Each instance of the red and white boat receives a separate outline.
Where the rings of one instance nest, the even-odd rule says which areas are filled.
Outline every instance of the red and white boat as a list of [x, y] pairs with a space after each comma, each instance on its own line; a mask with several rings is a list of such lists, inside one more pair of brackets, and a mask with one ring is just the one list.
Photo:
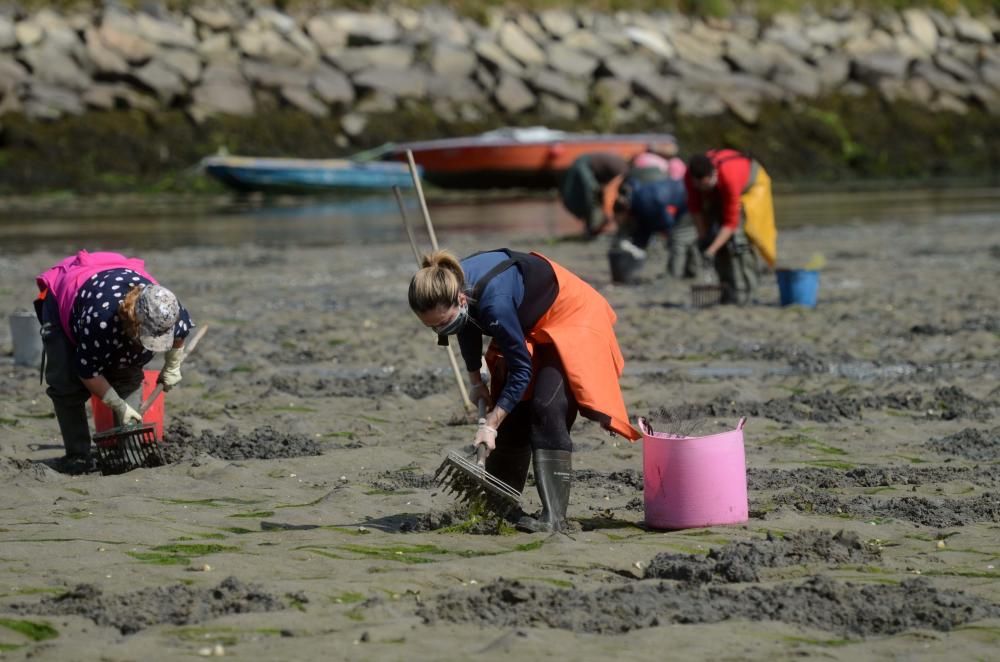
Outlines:
[[571, 133], [540, 127], [504, 128], [474, 136], [397, 144], [389, 151], [388, 158], [406, 161], [406, 149], [413, 152], [415, 162], [422, 167], [424, 180], [444, 188], [478, 189], [493, 188], [550, 188], [558, 185], [560, 175], [581, 155], [596, 152], [611, 152], [627, 159], [654, 146], [661, 152], [676, 151], [676, 140], [671, 134], [595, 134]]

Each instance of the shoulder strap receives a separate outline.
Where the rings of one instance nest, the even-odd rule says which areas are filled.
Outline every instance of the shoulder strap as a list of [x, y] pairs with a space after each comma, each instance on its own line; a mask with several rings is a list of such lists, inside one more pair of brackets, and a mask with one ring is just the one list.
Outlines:
[[489, 280], [507, 269], [512, 264], [517, 267], [523, 279], [524, 287], [524, 298], [517, 311], [519, 321], [525, 332], [533, 328], [541, 317], [547, 312], [558, 295], [559, 290], [558, 281], [549, 262], [535, 254], [525, 253], [502, 248], [511, 258], [499, 264], [482, 278], [477, 284], [476, 294], [481, 296]]
[[509, 258], [500, 262], [492, 268], [478, 280], [475, 286], [469, 294], [472, 300], [470, 303], [470, 308], [474, 307], [478, 309], [478, 303], [486, 287], [491, 280], [503, 272], [511, 266], [517, 263], [516, 258]]
[[[474, 288], [467, 293], [470, 299], [469, 304], [470, 313], [474, 316], [478, 318], [478, 303], [487, 284], [495, 277], [517, 262], [515, 258], [508, 258], [507, 260], [503, 260], [492, 268], [478, 280]], [[438, 346], [449, 346], [448, 337], [443, 335], [438, 335]], [[480, 251], [469, 256], [472, 257], [488, 252], [495, 252], [493, 251]], [[500, 249], [509, 255], [512, 252], [507, 249]]]

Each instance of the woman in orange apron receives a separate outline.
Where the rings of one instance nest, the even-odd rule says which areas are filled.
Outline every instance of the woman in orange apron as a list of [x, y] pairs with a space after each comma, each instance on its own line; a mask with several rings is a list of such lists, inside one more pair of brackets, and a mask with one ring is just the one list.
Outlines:
[[[535, 517], [521, 516], [517, 527], [530, 531], [557, 531], [565, 528], [572, 473], [570, 432], [578, 413], [633, 441], [642, 435], [630, 425], [618, 382], [624, 362], [613, 328], [617, 316], [604, 298], [578, 277], [544, 256], [501, 249], [472, 255], [461, 261], [445, 250], [425, 256], [421, 268], [412, 278], [409, 289], [409, 306], [424, 324], [439, 333], [439, 344], [447, 344], [449, 335], [457, 336], [472, 385], [473, 399], [484, 399], [491, 405], [485, 418], [480, 421], [473, 443], [489, 447], [487, 471], [516, 489], [523, 490], [529, 465], [532, 461], [543, 511]], [[480, 373], [483, 335], [493, 338], [485, 355], [490, 372], [490, 385], [485, 384]]]

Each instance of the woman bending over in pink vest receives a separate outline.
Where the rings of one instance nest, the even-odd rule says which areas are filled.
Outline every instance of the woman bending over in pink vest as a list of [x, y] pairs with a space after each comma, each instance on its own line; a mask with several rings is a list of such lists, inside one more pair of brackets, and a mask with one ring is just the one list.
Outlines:
[[91, 439], [85, 404], [92, 394], [100, 398], [113, 412], [116, 426], [141, 422], [138, 408], [142, 393], [143, 366], [151, 360], [155, 352], [165, 352], [164, 365], [160, 378], [166, 392], [181, 381], [180, 366], [184, 339], [194, 325], [189, 315], [171, 291], [162, 286], [146, 271], [142, 260], [108, 252], [90, 253], [81, 250], [77, 255], [66, 258], [37, 277], [39, 295], [35, 305], [40, 323], [45, 356], [44, 373], [66, 451], [57, 468], [67, 473], [82, 473], [95, 470], [91, 454]]

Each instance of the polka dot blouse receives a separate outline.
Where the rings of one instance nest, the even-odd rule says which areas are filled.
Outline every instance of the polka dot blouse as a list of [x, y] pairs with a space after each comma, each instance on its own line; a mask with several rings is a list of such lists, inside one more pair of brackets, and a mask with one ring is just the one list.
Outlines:
[[[119, 304], [132, 287], [151, 284], [149, 280], [130, 269], [116, 268], [97, 273], [82, 285], [76, 296], [70, 322], [77, 342], [76, 355], [78, 375], [82, 378], [91, 378], [113, 369], [143, 366], [152, 359], [153, 353], [143, 348], [138, 342], [127, 337], [117, 316]], [[185, 338], [194, 325], [186, 309], [181, 305], [179, 319], [174, 328], [175, 338]]]

